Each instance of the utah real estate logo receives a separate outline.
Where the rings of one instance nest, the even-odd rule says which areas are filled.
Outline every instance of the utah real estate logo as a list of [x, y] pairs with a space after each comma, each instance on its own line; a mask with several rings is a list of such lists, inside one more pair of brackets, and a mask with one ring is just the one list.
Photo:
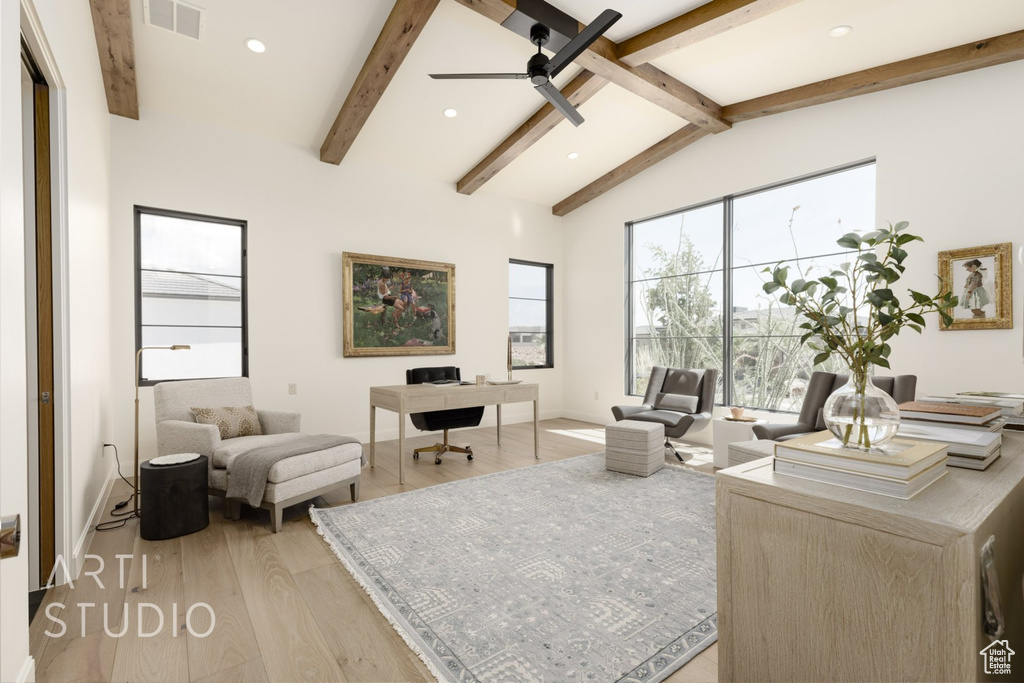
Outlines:
[[983, 649], [979, 653], [984, 659], [984, 674], [1011, 674], [1011, 669], [1010, 658], [1016, 653], [1010, 648], [1007, 640], [996, 640]]

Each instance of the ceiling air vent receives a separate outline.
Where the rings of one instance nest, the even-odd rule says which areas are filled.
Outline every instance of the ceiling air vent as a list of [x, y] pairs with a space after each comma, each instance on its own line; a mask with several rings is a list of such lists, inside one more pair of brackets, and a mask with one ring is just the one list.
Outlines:
[[144, 23], [154, 26], [197, 40], [201, 40], [205, 24], [205, 10], [180, 0], [143, 0]]

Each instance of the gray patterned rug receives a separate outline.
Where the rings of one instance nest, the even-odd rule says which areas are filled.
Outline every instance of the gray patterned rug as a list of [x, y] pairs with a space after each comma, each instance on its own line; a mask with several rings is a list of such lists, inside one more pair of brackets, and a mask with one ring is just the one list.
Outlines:
[[605, 471], [603, 454], [594, 454], [450, 483], [331, 509], [311, 509], [311, 516], [330, 546], [404, 639], [441, 681], [661, 681], [717, 640], [715, 552], [714, 477], [679, 467], [668, 467], [646, 479]]

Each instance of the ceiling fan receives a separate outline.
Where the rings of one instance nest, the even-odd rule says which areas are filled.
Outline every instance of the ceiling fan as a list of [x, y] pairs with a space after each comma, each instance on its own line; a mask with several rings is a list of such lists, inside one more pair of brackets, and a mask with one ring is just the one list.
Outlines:
[[[571, 17], [541, 0], [518, 0], [517, 9], [501, 24], [527, 38], [537, 47], [537, 53], [528, 60], [526, 73], [484, 73], [430, 74], [433, 79], [529, 79], [539, 93], [577, 127], [585, 120], [576, 109], [550, 81], [567, 67], [594, 42], [622, 17], [620, 13], [610, 9], [603, 11], [593, 22], [577, 33], [578, 23]], [[556, 53], [549, 59], [542, 51], [545, 44]]]

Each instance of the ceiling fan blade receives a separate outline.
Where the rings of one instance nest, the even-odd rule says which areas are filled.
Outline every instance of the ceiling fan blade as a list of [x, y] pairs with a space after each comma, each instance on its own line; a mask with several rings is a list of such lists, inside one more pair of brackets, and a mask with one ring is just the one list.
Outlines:
[[553, 106], [577, 127], [584, 122], [584, 119], [575, 108], [549, 80], [547, 83], [535, 87]]
[[484, 73], [480, 74], [428, 74], [432, 79], [525, 79], [529, 78], [528, 74], [510, 73]]
[[570, 64], [581, 54], [609, 28], [622, 17], [621, 13], [608, 9], [603, 12], [551, 58], [546, 67], [550, 76], [554, 77]]

